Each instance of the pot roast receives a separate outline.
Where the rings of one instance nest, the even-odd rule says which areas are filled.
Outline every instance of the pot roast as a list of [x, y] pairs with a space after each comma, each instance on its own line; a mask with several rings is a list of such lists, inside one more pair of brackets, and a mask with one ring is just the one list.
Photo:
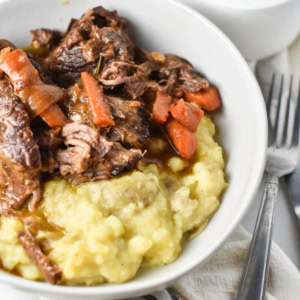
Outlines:
[[194, 154], [198, 143], [193, 135], [204, 113], [202, 109], [210, 111], [220, 107], [220, 97], [216, 88], [210, 86], [207, 80], [200, 76], [189, 62], [177, 56], [148, 51], [137, 46], [131, 40], [127, 32], [128, 22], [114, 11], [109, 11], [99, 6], [88, 11], [79, 19], [72, 19], [65, 33], [42, 28], [31, 31], [32, 39], [30, 46], [23, 49], [17, 49], [10, 41], [0, 39], [0, 215], [10, 215], [24, 221], [25, 229], [19, 236], [19, 240], [24, 249], [48, 281], [53, 284], [59, 281], [62, 275], [57, 266], [52, 264], [41, 248], [31, 228], [32, 223], [22, 217], [22, 212], [34, 213], [43, 196], [43, 182], [52, 178], [60, 177], [75, 185], [98, 180], [109, 179], [134, 169], [147, 153], [146, 143], [152, 132], [161, 132], [161, 136], [169, 143], [174, 154], [189, 160]]

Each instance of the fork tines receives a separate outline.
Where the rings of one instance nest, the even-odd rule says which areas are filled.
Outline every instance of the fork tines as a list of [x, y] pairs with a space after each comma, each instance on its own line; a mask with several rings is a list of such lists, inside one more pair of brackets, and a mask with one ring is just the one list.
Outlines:
[[298, 86], [298, 93], [297, 91], [297, 87], [294, 83], [294, 79], [292, 75], [288, 78], [283, 75], [279, 76], [273, 73], [267, 104], [267, 111], [270, 129], [269, 146], [277, 147], [283, 147], [288, 148], [298, 146], [299, 142], [300, 113], [300, 80]]

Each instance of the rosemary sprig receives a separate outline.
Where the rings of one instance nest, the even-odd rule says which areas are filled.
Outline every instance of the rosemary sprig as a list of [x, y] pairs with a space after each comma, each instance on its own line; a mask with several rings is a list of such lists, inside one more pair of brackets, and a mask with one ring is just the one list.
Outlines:
[[93, 73], [93, 76], [97, 79], [98, 76], [101, 68], [102, 61], [102, 57], [103, 56], [99, 55], [99, 59], [97, 63], [96, 67]]

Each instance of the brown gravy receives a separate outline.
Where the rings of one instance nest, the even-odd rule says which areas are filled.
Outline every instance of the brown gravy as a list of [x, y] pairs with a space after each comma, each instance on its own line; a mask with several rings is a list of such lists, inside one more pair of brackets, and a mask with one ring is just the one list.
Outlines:
[[166, 149], [158, 154], [153, 152], [150, 148], [146, 149], [146, 153], [143, 159], [143, 163], [148, 164], [152, 163], [156, 163], [161, 170], [166, 172], [174, 176], [174, 175], [179, 177], [190, 174], [194, 165], [198, 159], [197, 153], [195, 153], [191, 159], [185, 160], [188, 164], [182, 171], [175, 173], [171, 170], [168, 164], [170, 158], [177, 157], [183, 159], [176, 150], [173, 146], [166, 133], [163, 126], [158, 126], [150, 128], [150, 133], [149, 142], [151, 142], [151, 138], [159, 138], [168, 143]]
[[0, 257], [0, 270], [1, 270], [12, 275], [19, 276], [17, 277], [22, 277], [21, 273], [16, 269], [14, 268], [13, 270], [9, 270], [4, 267], [2, 262]]

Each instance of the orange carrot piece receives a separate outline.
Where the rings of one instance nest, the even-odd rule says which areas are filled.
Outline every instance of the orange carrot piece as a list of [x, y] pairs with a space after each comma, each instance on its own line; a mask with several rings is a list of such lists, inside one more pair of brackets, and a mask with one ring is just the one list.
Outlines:
[[67, 120], [66, 116], [65, 115], [62, 111], [60, 107], [56, 104], [54, 104], [44, 111], [40, 116], [50, 127], [55, 127], [59, 126], [61, 127], [65, 125]]
[[207, 90], [200, 92], [193, 93], [191, 92], [186, 93], [186, 100], [190, 102], [195, 102], [208, 111], [212, 111], [220, 107], [221, 105], [221, 100], [219, 92], [217, 88], [213, 87], [209, 87]]
[[22, 49], [17, 49], [13, 51], [3, 55], [0, 65], [1, 70], [8, 75], [16, 91], [35, 85], [43, 84], [38, 72], [34, 67], [30, 61], [27, 55]]
[[186, 159], [190, 159], [192, 157], [196, 150], [197, 146], [197, 141], [195, 137], [192, 133], [192, 132], [182, 125], [176, 120], [172, 119], [167, 123], [166, 128], [169, 136], [174, 146], [181, 156]]
[[133, 107], [137, 107], [141, 106], [141, 103], [138, 101], [133, 101], [129, 104]]
[[0, 64], [0, 72], [3, 72], [7, 74], [14, 87], [15, 92], [28, 107], [30, 117], [33, 118], [40, 115], [42, 118], [50, 127], [63, 126], [67, 119], [59, 106], [55, 103], [61, 100], [65, 97], [65, 92], [59, 87], [52, 85], [48, 85], [43, 82], [40, 77], [37, 69], [33, 66], [26, 53], [22, 49], [17, 49], [11, 52], [7, 47], [6, 52], [3, 52]]
[[171, 110], [171, 115], [184, 126], [188, 129], [193, 132], [197, 132], [198, 126], [204, 114], [204, 111], [197, 107], [191, 104], [186, 102], [182, 99], [181, 98]]
[[92, 114], [92, 118], [96, 125], [103, 126], [115, 126], [112, 115], [111, 116], [109, 105], [107, 104], [105, 96], [102, 89], [92, 75], [86, 72], [81, 72], [81, 78], [84, 88], [85, 92], [87, 95], [89, 102], [90, 110]]
[[169, 108], [172, 101], [172, 98], [165, 93], [166, 92], [158, 91], [156, 97], [153, 107], [152, 112], [153, 118], [156, 122], [161, 124], [166, 122], [169, 116]]

